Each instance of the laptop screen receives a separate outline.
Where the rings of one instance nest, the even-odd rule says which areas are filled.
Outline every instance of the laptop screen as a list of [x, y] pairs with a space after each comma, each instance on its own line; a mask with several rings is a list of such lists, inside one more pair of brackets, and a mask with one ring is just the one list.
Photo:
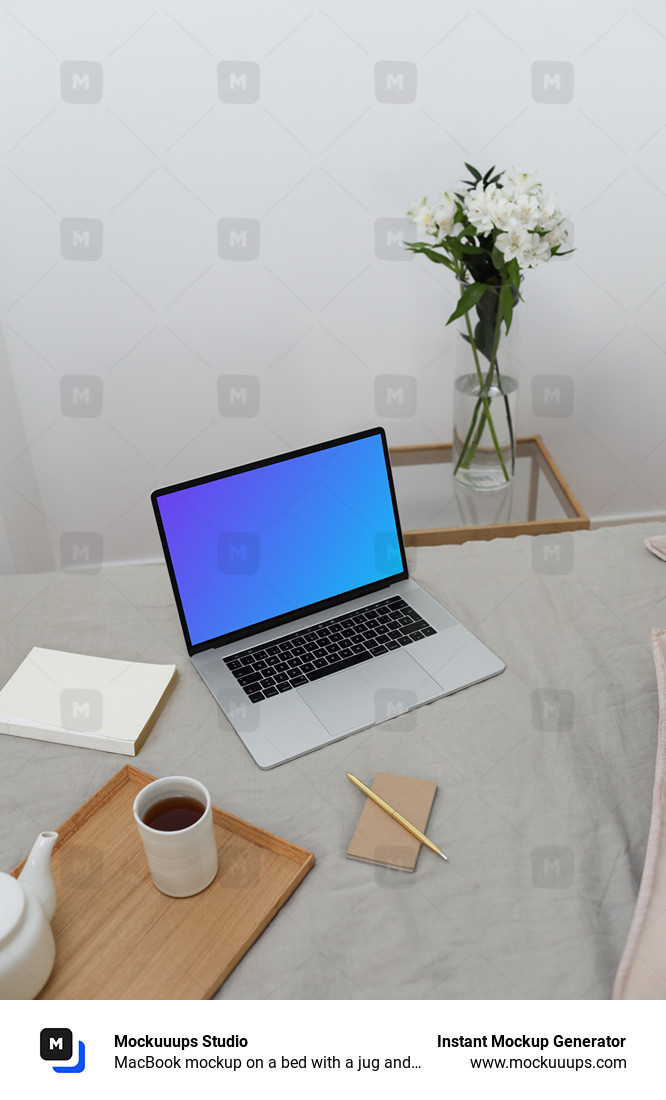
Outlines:
[[406, 566], [382, 429], [369, 432], [155, 492], [153, 502], [182, 623], [190, 648], [221, 639], [230, 641], [259, 627], [264, 628], [382, 585], [385, 581], [406, 576]]

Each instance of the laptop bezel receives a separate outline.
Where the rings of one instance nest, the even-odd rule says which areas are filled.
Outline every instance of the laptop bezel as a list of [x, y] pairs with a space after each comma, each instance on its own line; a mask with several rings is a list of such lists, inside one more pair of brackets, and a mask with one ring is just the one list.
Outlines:
[[[408, 579], [408, 570], [386, 436], [383, 428], [380, 426], [358, 432], [218, 472], [157, 489], [151, 493], [151, 500], [170, 581], [179, 616], [182, 631], [189, 655], [226, 645], [254, 636], [266, 631], [386, 588], [402, 580]], [[220, 635], [192, 644], [159, 507], [159, 498], [193, 487], [265, 467], [290, 459], [296, 458], [372, 436], [379, 436], [382, 442], [391, 499], [401, 557], [402, 571], [369, 584], [271, 618], [228, 633]]]

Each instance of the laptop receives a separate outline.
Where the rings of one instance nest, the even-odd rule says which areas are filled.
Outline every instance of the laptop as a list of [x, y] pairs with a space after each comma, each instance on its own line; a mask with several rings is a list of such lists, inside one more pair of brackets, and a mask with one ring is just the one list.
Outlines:
[[384, 429], [378, 427], [158, 490], [151, 497], [185, 641], [195, 667], [259, 768], [268, 769], [504, 671], [505, 664], [409, 576]]

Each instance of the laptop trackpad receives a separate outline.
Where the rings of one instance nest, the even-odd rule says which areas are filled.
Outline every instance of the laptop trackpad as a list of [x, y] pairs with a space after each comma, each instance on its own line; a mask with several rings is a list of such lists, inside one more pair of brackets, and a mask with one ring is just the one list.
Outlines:
[[442, 688], [402, 649], [381, 656], [341, 673], [337, 673], [298, 689], [299, 693], [333, 737], [361, 730], [442, 695]]

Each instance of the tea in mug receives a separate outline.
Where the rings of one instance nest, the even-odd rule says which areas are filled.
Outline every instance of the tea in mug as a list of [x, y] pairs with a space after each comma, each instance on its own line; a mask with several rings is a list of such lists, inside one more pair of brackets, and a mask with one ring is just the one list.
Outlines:
[[201, 818], [205, 810], [205, 806], [193, 798], [186, 796], [174, 796], [160, 800], [147, 809], [142, 818], [143, 822], [151, 828], [161, 831], [176, 831], [185, 829], [191, 826]]

